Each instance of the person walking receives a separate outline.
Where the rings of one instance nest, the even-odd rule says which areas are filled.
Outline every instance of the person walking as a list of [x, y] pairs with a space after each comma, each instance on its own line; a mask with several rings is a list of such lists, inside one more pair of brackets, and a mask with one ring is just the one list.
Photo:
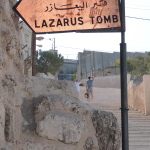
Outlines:
[[88, 99], [87, 99], [89, 102], [93, 100], [93, 85], [94, 77], [90, 77], [89, 75], [88, 80], [86, 83], [86, 90], [88, 94]]
[[78, 97], [79, 96], [80, 90], [80, 86], [81, 82], [77, 79], [76, 78], [75, 85], [76, 89], [78, 93]]

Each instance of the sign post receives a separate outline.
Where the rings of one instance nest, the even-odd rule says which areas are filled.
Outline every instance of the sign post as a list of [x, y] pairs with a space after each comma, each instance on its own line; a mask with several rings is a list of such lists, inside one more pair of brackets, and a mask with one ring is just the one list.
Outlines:
[[126, 51], [125, 34], [125, 0], [121, 0], [121, 22], [122, 26], [121, 35], [120, 52], [120, 64], [121, 72], [120, 70], [121, 74], [121, 113], [122, 135], [122, 150], [129, 150], [129, 146], [128, 129], [128, 111], [127, 94], [127, 70], [126, 55]]

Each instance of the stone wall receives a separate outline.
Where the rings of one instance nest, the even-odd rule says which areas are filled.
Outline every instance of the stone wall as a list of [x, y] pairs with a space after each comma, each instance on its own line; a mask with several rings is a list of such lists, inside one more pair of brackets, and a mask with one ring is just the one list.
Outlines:
[[120, 144], [120, 131], [116, 117], [112, 113], [101, 111], [97, 111], [88, 105], [83, 103], [78, 100], [78, 94], [75, 88], [74, 82], [68, 81], [57, 81], [49, 78], [37, 77], [31, 77], [23, 75], [23, 61], [20, 40], [20, 36], [18, 23], [19, 19], [12, 9], [17, 0], [1, 0], [0, 3], [0, 149], [4, 150], [73, 150], [119, 150]]
[[144, 75], [143, 77], [144, 87], [145, 101], [145, 107], [146, 105], [145, 109], [145, 113], [146, 115], [150, 115], [150, 91], [149, 93], [150, 87], [150, 75]]
[[128, 86], [128, 100], [129, 106], [135, 109], [135, 110], [139, 110], [140, 112], [145, 113], [145, 109], [144, 94], [144, 84], [142, 83], [138, 86], [134, 86], [133, 82], [131, 81]]
[[144, 75], [143, 77], [143, 81], [140, 85], [136, 86], [133, 82], [134, 81], [130, 81], [130, 83], [128, 83], [128, 103], [130, 107], [134, 108], [134, 109], [139, 111], [146, 115], [150, 115], [150, 93], [149, 91], [150, 87], [149, 82], [150, 84], [150, 75]]
[[20, 46], [19, 29], [18, 22], [19, 18], [17, 16], [13, 11], [12, 8], [16, 1], [14, 0], [1, 0], [0, 3], [0, 149], [4, 149], [11, 150], [19, 138], [20, 134], [20, 128], [21, 124], [20, 122], [22, 117], [21, 116], [20, 107], [16, 106], [16, 101], [21, 99], [21, 95], [20, 91], [21, 83], [23, 80], [22, 76], [23, 70], [23, 61], [22, 52]]

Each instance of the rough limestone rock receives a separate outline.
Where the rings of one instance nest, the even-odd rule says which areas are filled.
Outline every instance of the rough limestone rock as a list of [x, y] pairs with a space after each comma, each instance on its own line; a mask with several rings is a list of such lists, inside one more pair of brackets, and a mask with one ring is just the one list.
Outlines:
[[[99, 149], [105, 149], [109, 150], [116, 149], [118, 147], [118, 143], [114, 142], [115, 143], [111, 142], [113, 138], [114, 141], [116, 141], [120, 139], [120, 135], [118, 134], [116, 134], [116, 129], [118, 128], [118, 124], [116, 123], [117, 121], [113, 114], [112, 113], [108, 113], [107, 111], [107, 113], [102, 111], [101, 112], [99, 111], [95, 111], [92, 117], [93, 124], [97, 132], [96, 131], [96, 136], [98, 140]], [[103, 145], [102, 143], [103, 141]]]
[[72, 117], [70, 114], [70, 116], [65, 114], [57, 114], [53, 113], [46, 115], [46, 116], [43, 120], [38, 122], [36, 130], [37, 134], [41, 136], [49, 139], [52, 140], [60, 141], [67, 144], [74, 144], [79, 143], [83, 130], [84, 126], [84, 122], [83, 122], [76, 117]]
[[[39, 143], [33, 142], [28, 142], [30, 141], [26, 142], [23, 144], [19, 144], [19, 149], [24, 150], [70, 150], [70, 148], [66, 148], [66, 146], [61, 146], [63, 145], [59, 146], [57, 145], [56, 147], [56, 144], [52, 144], [51, 145], [49, 144], [45, 144], [47, 143], [43, 144], [42, 142], [42, 144], [38, 142]], [[76, 150], [76, 148], [75, 148], [71, 150]]]
[[0, 143], [3, 143], [5, 140], [4, 130], [5, 124], [5, 109], [3, 104], [1, 102], [0, 105]]
[[[81, 102], [72, 97], [65, 95], [51, 94], [51, 95], [35, 97], [31, 100], [24, 100], [22, 107], [22, 113], [24, 117], [26, 124], [24, 124], [24, 129], [31, 132], [35, 131], [34, 136], [36, 138], [42, 137], [45, 145], [48, 139], [50, 145], [55, 145], [55, 147], [55, 148], [59, 148], [59, 144], [70, 150], [101, 150], [105, 149], [112, 150], [118, 150], [120, 146], [120, 132], [118, 124], [115, 116], [111, 113], [106, 112], [102, 111], [98, 111], [94, 109], [88, 105]], [[28, 112], [32, 112], [33, 116], [29, 118], [27, 111]]]
[[76, 90], [75, 91], [75, 86], [73, 82], [65, 81], [54, 80], [49, 78], [37, 77], [26, 77], [24, 81], [25, 88], [24, 90], [26, 93], [26, 97], [30, 97], [28, 98], [34, 97], [38, 97], [39, 95], [56, 94], [60, 94], [60, 95], [62, 94], [67, 95], [73, 97], [77, 99], [78, 98], [78, 94]]
[[111, 113], [96, 110], [88, 105], [83, 103], [78, 100], [78, 95], [73, 82], [65, 81], [58, 81], [47, 78], [37, 77], [31, 77], [23, 75], [24, 66], [22, 45], [20, 41], [20, 36], [19, 19], [16, 13], [11, 9], [17, 1], [15, 0], [0, 0], [0, 149], [3, 150], [119, 150], [120, 144], [120, 130], [115, 116]]
[[13, 115], [14, 115], [13, 110], [12, 110], [8, 107], [6, 107], [5, 110], [5, 138], [7, 142], [13, 142], [14, 140], [14, 132], [13, 129], [14, 131], [13, 124], [13, 120], [14, 122]]
[[84, 148], [87, 150], [91, 150], [94, 144], [94, 142], [92, 138], [93, 137], [88, 137], [85, 142]]

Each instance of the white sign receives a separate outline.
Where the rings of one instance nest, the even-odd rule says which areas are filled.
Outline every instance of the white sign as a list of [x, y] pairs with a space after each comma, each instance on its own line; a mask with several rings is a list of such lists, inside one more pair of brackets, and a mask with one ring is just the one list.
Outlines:
[[119, 7], [118, 0], [22, 0], [17, 3], [14, 7], [14, 9], [19, 15], [30, 27], [36, 33], [60, 32], [68, 31], [72, 31], [93, 29], [98, 29], [117, 28], [121, 27], [120, 18]]

